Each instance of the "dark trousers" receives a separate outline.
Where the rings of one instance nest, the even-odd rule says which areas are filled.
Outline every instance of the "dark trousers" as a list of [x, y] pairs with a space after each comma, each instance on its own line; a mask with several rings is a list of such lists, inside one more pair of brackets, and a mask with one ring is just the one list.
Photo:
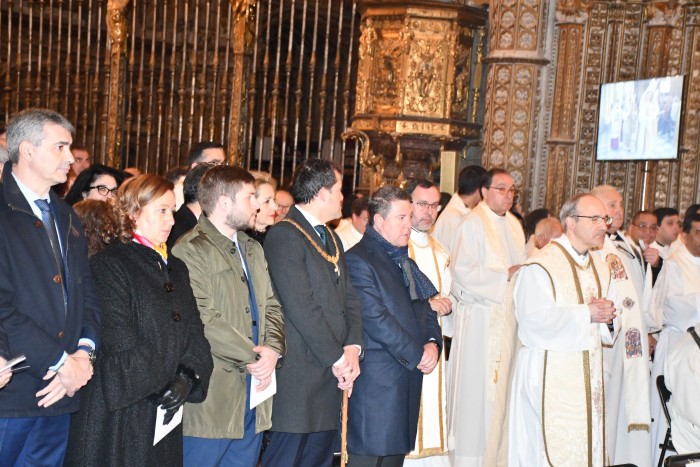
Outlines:
[[349, 454], [348, 465], [355, 467], [401, 467], [404, 463], [405, 455], [381, 456], [361, 456]]
[[63, 464], [68, 438], [70, 423], [70, 414], [45, 417], [0, 418], [0, 467], [27, 466], [35, 466], [58, 467]]
[[270, 441], [263, 455], [262, 467], [331, 467], [333, 459], [333, 446], [337, 430], [303, 434], [270, 431]]

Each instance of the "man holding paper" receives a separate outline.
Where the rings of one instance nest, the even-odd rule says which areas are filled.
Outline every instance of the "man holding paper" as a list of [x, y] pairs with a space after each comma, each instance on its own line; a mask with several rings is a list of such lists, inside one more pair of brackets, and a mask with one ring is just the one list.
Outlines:
[[[201, 404], [184, 406], [184, 465], [189, 466], [255, 466], [260, 453], [263, 431], [271, 427], [272, 396], [271, 386], [275, 380], [275, 368], [285, 352], [284, 324], [280, 305], [274, 293], [261, 245], [242, 231], [253, 226], [258, 206], [255, 196], [254, 177], [240, 167], [218, 166], [209, 170], [203, 177], [199, 189], [199, 199], [203, 212], [196, 227], [181, 238], [173, 249], [173, 253], [185, 262], [189, 270], [191, 284], [211, 348], [214, 364], [207, 400]], [[256, 407], [250, 407], [254, 394], [268, 390], [267, 398]]]

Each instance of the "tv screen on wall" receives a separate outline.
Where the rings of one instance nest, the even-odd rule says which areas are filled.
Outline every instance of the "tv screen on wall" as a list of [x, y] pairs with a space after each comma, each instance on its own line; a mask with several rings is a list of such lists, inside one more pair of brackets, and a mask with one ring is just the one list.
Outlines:
[[683, 102], [684, 75], [623, 82], [609, 83], [601, 85], [596, 160], [603, 161], [649, 160], [677, 159], [679, 151], [679, 140]]

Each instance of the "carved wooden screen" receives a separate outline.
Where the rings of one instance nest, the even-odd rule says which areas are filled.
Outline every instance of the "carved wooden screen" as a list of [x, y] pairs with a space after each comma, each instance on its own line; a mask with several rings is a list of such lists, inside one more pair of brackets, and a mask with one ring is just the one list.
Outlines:
[[[6, 0], [0, 3], [0, 125], [18, 110], [32, 106], [50, 107], [66, 115], [76, 126], [75, 144], [86, 145], [96, 162], [111, 162], [121, 167], [138, 166], [141, 170], [160, 173], [185, 164], [190, 145], [203, 139], [226, 143], [231, 160], [254, 170], [268, 170], [285, 184], [298, 161], [319, 155], [342, 162], [346, 147], [339, 137], [346, 128], [353, 104], [355, 67], [353, 45], [357, 42], [356, 0], [96, 0]], [[352, 147], [348, 167], [357, 167], [355, 152]]]

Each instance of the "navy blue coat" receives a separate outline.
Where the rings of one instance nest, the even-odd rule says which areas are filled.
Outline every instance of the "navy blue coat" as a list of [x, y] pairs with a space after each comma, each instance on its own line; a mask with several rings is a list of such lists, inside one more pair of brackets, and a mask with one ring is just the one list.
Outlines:
[[354, 384], [352, 396], [349, 401], [348, 422], [348, 452], [355, 455], [382, 456], [406, 454], [415, 446], [423, 373], [416, 368], [422, 357], [425, 344], [434, 339], [440, 350], [442, 337], [436, 313], [431, 309], [427, 301], [412, 302], [408, 288], [404, 285], [402, 272], [376, 240], [365, 234], [358, 244], [348, 251], [347, 262], [352, 283], [360, 298], [364, 333], [365, 357], [361, 364], [361, 374]]
[[81, 337], [91, 338], [99, 347], [100, 311], [92, 280], [87, 253], [87, 246], [82, 225], [72, 208], [51, 192], [50, 198], [61, 240], [64, 246], [67, 269], [66, 291], [62, 283], [59, 268], [54, 259], [48, 235], [40, 219], [35, 216], [12, 175], [12, 163], [5, 164], [0, 191], [0, 327], [6, 332], [10, 356], [25, 354], [30, 368], [14, 375], [11, 381], [0, 393], [0, 417], [21, 417], [48, 416], [76, 412], [79, 407], [79, 397], [65, 397], [48, 408], [39, 408], [34, 394], [48, 385], [42, 379], [49, 367], [58, 361], [64, 351], [70, 354], [74, 352]]

